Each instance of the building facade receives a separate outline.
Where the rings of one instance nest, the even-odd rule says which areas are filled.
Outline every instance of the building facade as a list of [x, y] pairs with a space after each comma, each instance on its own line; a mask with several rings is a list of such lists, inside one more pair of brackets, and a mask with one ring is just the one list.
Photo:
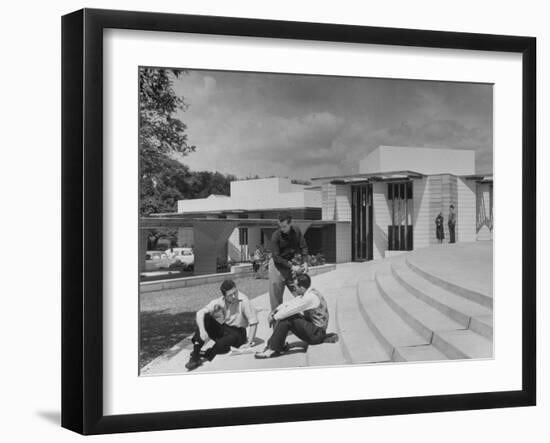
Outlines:
[[287, 178], [272, 178], [232, 181], [229, 196], [212, 195], [206, 198], [178, 201], [178, 213], [157, 215], [148, 219], [144, 227], [170, 226], [178, 228], [178, 246], [193, 246], [195, 255], [195, 273], [200, 274], [215, 272], [220, 262], [231, 260], [235, 262], [248, 261], [258, 245], [269, 249], [271, 236], [277, 227], [278, 217], [281, 212], [289, 212], [304, 234], [311, 254], [322, 253], [327, 262], [336, 263], [380, 259], [390, 255], [437, 244], [435, 220], [439, 213], [443, 214], [445, 242], [450, 239], [448, 222], [450, 204], [454, 206], [456, 215], [456, 242], [469, 242], [492, 239], [493, 221], [493, 174], [475, 174], [475, 151], [459, 150], [380, 146], [359, 163], [359, 173], [351, 175], [313, 178], [310, 186], [294, 184]]
[[270, 240], [277, 226], [279, 216], [283, 211], [291, 214], [293, 221], [304, 233], [311, 254], [322, 253], [328, 262], [344, 262], [349, 257], [344, 247], [346, 242], [337, 241], [337, 236], [342, 237], [342, 233], [348, 233], [348, 222], [322, 221], [322, 198], [321, 187], [293, 184], [289, 178], [266, 178], [235, 181], [230, 183], [230, 196], [212, 195], [206, 198], [179, 201], [177, 215], [182, 220], [197, 220], [191, 226], [178, 227], [178, 245], [195, 247], [197, 226], [200, 220], [216, 220], [228, 222], [238, 220], [238, 225], [230, 233], [227, 241], [218, 253], [218, 262], [225, 257], [234, 262], [248, 261], [258, 246], [270, 250]]
[[381, 146], [360, 162], [358, 174], [344, 176], [322, 177], [313, 179], [322, 189], [323, 220], [349, 221], [351, 246], [348, 260], [357, 261], [383, 258], [393, 253], [426, 247], [438, 243], [435, 233], [435, 220], [440, 212], [444, 218], [444, 234], [447, 242], [450, 236], [448, 222], [450, 204], [454, 206], [457, 219], [455, 233], [457, 242], [467, 242], [492, 239], [493, 219], [492, 213], [493, 193], [492, 175], [475, 175], [475, 152], [470, 150], [459, 150]]

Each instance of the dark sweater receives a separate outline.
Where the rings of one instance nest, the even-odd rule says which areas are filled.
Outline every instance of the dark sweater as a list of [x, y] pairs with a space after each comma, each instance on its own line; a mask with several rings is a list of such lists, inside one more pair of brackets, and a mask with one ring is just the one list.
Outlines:
[[287, 279], [290, 275], [291, 265], [290, 261], [298, 254], [302, 259], [306, 259], [308, 254], [307, 244], [306, 243], [303, 235], [298, 227], [291, 225], [290, 230], [287, 234], [282, 233], [278, 228], [274, 233], [271, 241], [272, 257], [276, 267]]

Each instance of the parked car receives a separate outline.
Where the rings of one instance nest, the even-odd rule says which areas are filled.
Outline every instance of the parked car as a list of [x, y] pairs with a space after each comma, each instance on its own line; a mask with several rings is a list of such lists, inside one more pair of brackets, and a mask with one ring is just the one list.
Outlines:
[[162, 268], [168, 268], [171, 263], [171, 259], [165, 252], [159, 251], [146, 251], [145, 270], [149, 272], [151, 271], [155, 271]]
[[192, 248], [173, 248], [165, 250], [165, 252], [170, 258], [170, 267], [181, 267], [184, 269], [191, 269], [194, 264], [194, 254]]

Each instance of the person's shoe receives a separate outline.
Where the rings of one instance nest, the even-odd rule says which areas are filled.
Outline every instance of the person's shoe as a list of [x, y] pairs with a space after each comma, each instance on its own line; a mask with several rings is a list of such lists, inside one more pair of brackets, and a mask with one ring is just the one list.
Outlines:
[[323, 343], [337, 343], [339, 340], [339, 338], [338, 334], [334, 333], [327, 333], [323, 341]]
[[263, 351], [255, 353], [255, 358], [258, 359], [266, 359], [276, 357], [280, 355], [281, 355], [281, 353], [277, 351], [275, 351], [269, 348], [267, 348], [263, 350]]
[[187, 364], [185, 366], [188, 371], [191, 371], [196, 369], [202, 365], [202, 362], [200, 358], [191, 358]]

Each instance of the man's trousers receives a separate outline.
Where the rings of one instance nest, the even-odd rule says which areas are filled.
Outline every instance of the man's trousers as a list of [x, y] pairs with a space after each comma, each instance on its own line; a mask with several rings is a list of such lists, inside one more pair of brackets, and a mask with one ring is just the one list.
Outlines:
[[[216, 342], [212, 347], [206, 350], [204, 354], [205, 358], [211, 361], [218, 354], [224, 354], [229, 352], [231, 347], [239, 347], [247, 341], [246, 328], [240, 328], [219, 323], [209, 314], [205, 314], [204, 319], [204, 325], [208, 336]], [[200, 350], [205, 343], [201, 338], [198, 326], [191, 340], [193, 344], [192, 358], [198, 359]]]
[[288, 287], [291, 292], [295, 291], [294, 283], [290, 274], [285, 277], [277, 268], [272, 258], [271, 260], [270, 258], [268, 267], [269, 285], [269, 295], [271, 311], [272, 311], [278, 306], [282, 303], [285, 286]]
[[275, 322], [274, 332], [268, 342], [269, 348], [275, 351], [283, 351], [288, 333], [291, 332], [297, 337], [308, 344], [313, 345], [322, 343], [326, 335], [326, 330], [317, 326], [300, 315], [294, 315], [292, 316]]

